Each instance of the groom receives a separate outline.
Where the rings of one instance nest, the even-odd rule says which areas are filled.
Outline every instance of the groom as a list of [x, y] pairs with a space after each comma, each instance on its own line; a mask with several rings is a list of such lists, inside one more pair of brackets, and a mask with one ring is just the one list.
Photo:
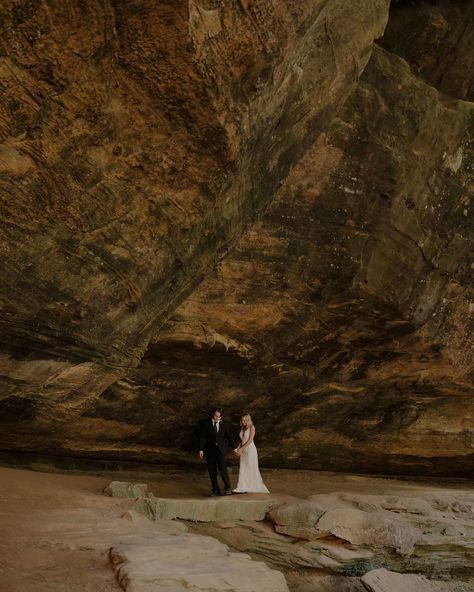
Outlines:
[[232, 491], [227, 469], [225, 455], [232, 449], [237, 453], [237, 446], [227, 426], [222, 420], [222, 410], [218, 408], [214, 408], [211, 413], [211, 418], [204, 422], [201, 432], [199, 456], [202, 461], [205, 457], [212, 487], [211, 496], [216, 496], [221, 494], [217, 479], [217, 472], [219, 471], [224, 483], [224, 491], [225, 495], [231, 495]]

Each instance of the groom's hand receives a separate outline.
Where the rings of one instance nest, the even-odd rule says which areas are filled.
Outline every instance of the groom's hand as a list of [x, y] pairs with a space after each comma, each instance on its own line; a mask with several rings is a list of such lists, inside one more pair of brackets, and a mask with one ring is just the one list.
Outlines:
[[201, 449], [201, 451], [199, 451], [199, 457], [202, 461], [204, 458], [204, 453]]

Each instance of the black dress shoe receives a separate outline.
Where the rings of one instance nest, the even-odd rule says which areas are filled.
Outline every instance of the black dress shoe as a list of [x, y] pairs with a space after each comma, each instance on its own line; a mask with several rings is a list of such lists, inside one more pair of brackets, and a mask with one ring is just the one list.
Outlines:
[[233, 493], [231, 489], [226, 489], [224, 494], [227, 495], [232, 495]]
[[210, 494], [211, 497], [213, 497], [221, 495], [221, 493], [218, 489], [217, 491], [212, 491]]

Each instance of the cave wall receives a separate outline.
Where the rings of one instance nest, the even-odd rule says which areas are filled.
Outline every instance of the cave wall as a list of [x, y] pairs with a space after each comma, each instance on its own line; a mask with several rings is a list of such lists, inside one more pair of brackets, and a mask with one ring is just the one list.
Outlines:
[[[1, 224], [8, 262], [0, 318], [3, 342], [0, 446], [10, 450], [30, 450], [160, 462], [186, 462], [194, 460], [195, 428], [213, 403], [223, 405], [234, 424], [244, 410], [254, 414], [262, 463], [271, 466], [457, 476], [470, 476], [473, 466], [473, 279], [472, 145], [473, 3], [403, 2], [393, 3], [385, 33], [387, 2], [362, 2], [356, 9], [343, 2], [304, 2], [298, 9], [262, 2], [190, 2], [176, 10], [164, 1], [153, 7], [141, 2], [109, 3], [104, 11], [91, 2], [74, 8], [99, 22], [95, 31], [62, 7], [32, 10], [19, 20], [15, 2], [6, 10], [15, 34], [8, 38], [3, 83], [17, 90], [18, 76], [24, 80], [19, 102], [26, 112], [28, 92], [43, 92], [51, 106], [42, 120], [31, 106], [38, 135], [30, 138], [30, 119], [18, 134], [11, 109], [1, 155], [7, 214]], [[31, 57], [31, 32], [43, 18], [50, 26], [36, 59], [51, 61], [55, 79], [64, 79], [64, 88], [54, 90]], [[73, 29], [74, 44], [59, 35], [63, 27]], [[82, 178], [76, 166], [89, 172]]]
[[[104, 419], [122, 434], [121, 443], [132, 457], [164, 458], [175, 461], [189, 458], [195, 422], [215, 403], [224, 406], [237, 426], [239, 412], [250, 411], [256, 419], [261, 459], [266, 465], [417, 474], [468, 475], [473, 463], [473, 384], [472, 309], [473, 229], [467, 193], [472, 172], [472, 104], [443, 101], [435, 90], [413, 76], [404, 60], [377, 47], [358, 85], [341, 114], [293, 169], [268, 210], [206, 280], [190, 295], [154, 339], [137, 371], [111, 387], [88, 413], [68, 429], [72, 440], [83, 441], [83, 433], [90, 433], [89, 450], [94, 454]], [[110, 454], [117, 453], [115, 437], [106, 442]]]
[[86, 410], [105, 389], [139, 363], [153, 333], [265, 207], [290, 168], [346, 99], [368, 59], [373, 39], [381, 34], [387, 21], [387, 0], [363, 1], [356, 11], [341, 0], [303, 0], [295, 9], [282, 2], [163, 2], [78, 0], [74, 2], [10, 1], [1, 6], [1, 209], [2, 270], [0, 321], [3, 431], [50, 431]]

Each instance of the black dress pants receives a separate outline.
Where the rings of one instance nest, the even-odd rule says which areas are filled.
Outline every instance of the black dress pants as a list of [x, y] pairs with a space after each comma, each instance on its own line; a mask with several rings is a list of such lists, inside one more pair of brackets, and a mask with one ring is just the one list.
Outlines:
[[211, 482], [212, 491], [217, 493], [220, 489], [218, 484], [217, 475], [219, 471], [226, 490], [231, 490], [230, 480], [228, 474], [226, 463], [225, 455], [217, 448], [211, 452], [209, 450], [206, 457], [207, 466]]

